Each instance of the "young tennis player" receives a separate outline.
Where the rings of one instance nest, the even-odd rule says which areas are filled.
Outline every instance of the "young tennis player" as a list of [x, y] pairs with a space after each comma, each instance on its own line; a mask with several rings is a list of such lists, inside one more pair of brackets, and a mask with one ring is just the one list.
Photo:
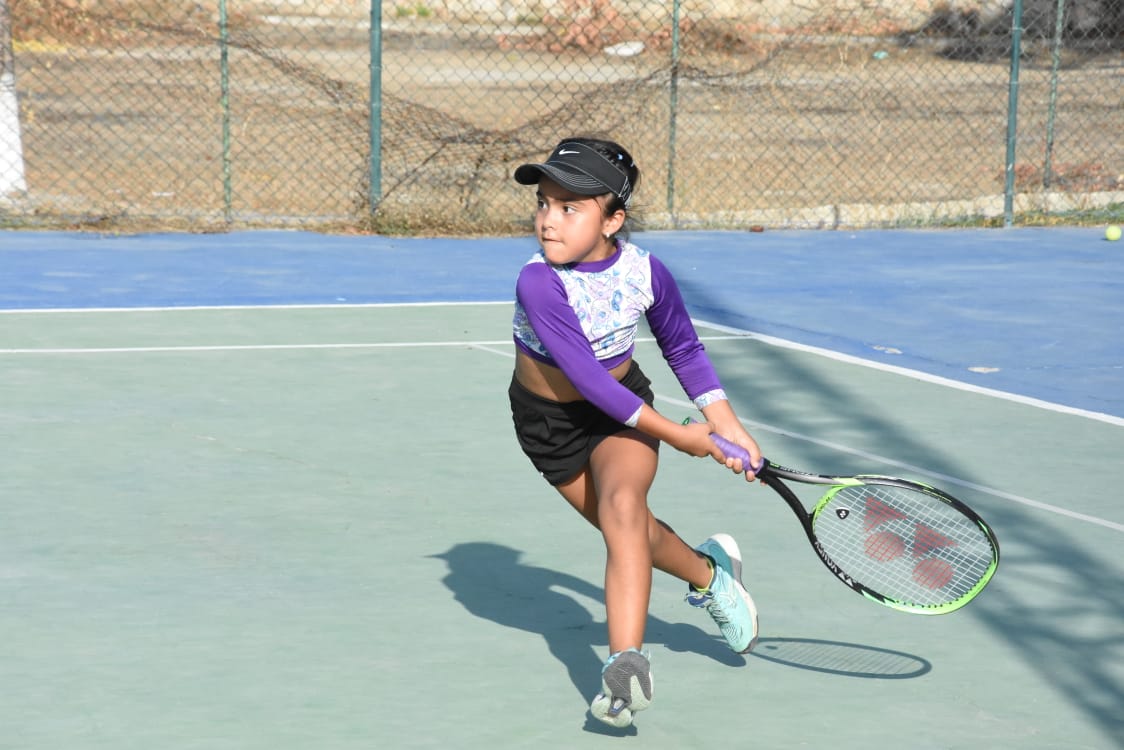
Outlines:
[[[757, 640], [757, 612], [741, 581], [741, 556], [735, 541], [726, 534], [715, 535], [693, 549], [648, 510], [647, 495], [656, 474], [660, 442], [695, 457], [709, 456], [752, 481], [754, 472], [738, 458], [726, 457], [709, 436], [715, 432], [747, 450], [755, 467], [761, 460], [760, 448], [738, 420], [691, 322], [674, 278], [655, 257], [628, 241], [625, 229], [631, 198], [641, 174], [627, 151], [612, 141], [572, 138], [560, 142], [544, 163], [524, 164], [513, 173], [517, 183], [537, 186], [535, 229], [540, 248], [518, 274], [513, 328], [517, 362], [508, 393], [518, 442], [537, 470], [586, 520], [601, 531], [607, 550], [605, 586], [609, 655], [602, 670], [602, 691], [590, 703], [593, 716], [611, 725], [624, 727], [653, 699], [650, 663], [642, 649], [654, 566], [688, 583], [687, 603], [708, 610], [733, 651], [747, 653]], [[644, 317], [672, 371], [707, 421], [689, 424], [670, 420], [655, 410], [650, 382], [632, 357], [640, 316]]]

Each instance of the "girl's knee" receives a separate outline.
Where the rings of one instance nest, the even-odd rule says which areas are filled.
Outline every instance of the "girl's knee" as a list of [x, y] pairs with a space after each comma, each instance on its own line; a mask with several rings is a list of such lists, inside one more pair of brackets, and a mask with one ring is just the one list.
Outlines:
[[[604, 493], [599, 495], [599, 516], [603, 530], [606, 525], [617, 527], [632, 527], [643, 528], [650, 525], [651, 514], [648, 509], [645, 495], [625, 490]], [[651, 532], [649, 528], [649, 537]]]

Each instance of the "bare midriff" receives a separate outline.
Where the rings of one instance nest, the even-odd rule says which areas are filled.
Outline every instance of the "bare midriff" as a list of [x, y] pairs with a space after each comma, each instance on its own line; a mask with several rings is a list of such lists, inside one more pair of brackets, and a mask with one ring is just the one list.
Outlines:
[[[535, 359], [520, 350], [516, 355], [515, 375], [518, 382], [531, 393], [546, 399], [559, 402], [570, 402], [584, 400], [584, 398], [573, 385], [565, 374], [558, 368]], [[628, 371], [632, 361], [631, 357], [608, 371], [619, 382]]]

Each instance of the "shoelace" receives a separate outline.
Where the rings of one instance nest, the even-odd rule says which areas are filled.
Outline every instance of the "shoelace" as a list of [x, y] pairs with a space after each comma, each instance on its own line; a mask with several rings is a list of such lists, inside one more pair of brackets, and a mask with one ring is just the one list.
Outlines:
[[[705, 606], [715, 621], [720, 624], [727, 624], [731, 622], [731, 617], [727, 614], [727, 610], [719, 600], [719, 594], [711, 592], [713, 597], [711, 602]], [[725, 599], [731, 599], [727, 595]]]

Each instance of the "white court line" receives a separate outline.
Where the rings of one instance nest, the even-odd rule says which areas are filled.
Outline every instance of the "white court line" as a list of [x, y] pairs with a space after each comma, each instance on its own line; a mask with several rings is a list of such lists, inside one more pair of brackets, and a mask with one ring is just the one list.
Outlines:
[[20, 348], [0, 349], [0, 355], [85, 355], [172, 352], [192, 353], [196, 352], [294, 350], [372, 349], [443, 347], [473, 348], [488, 345], [498, 345], [509, 344], [511, 340], [483, 342], [463, 341], [403, 342], [280, 344], [226, 345], [191, 345], [169, 346], [63, 348]]
[[84, 313], [178, 312], [183, 311], [223, 311], [238, 310], [242, 311], [267, 310], [347, 309], [417, 307], [476, 306], [503, 305], [513, 305], [513, 300], [501, 301], [395, 302], [391, 303], [319, 303], [297, 304], [167, 306], [84, 308], [28, 308], [0, 309], [0, 315], [11, 314], [33, 315], [37, 314]]
[[694, 319], [695, 326], [723, 332], [735, 337], [744, 337], [774, 346], [812, 354], [829, 359], [865, 367], [951, 388], [1050, 411], [1091, 419], [1119, 426], [1124, 426], [1124, 418], [1108, 414], [1071, 407], [1004, 391], [979, 386], [899, 366], [888, 364], [753, 332]]
[[[855, 456], [864, 460], [904, 469], [912, 473], [927, 476], [947, 485], [954, 485], [1076, 520], [1093, 524], [1124, 533], [1124, 525], [1098, 517], [1073, 511], [927, 469], [876, 454], [852, 449], [842, 445], [747, 419], [739, 419], [747, 427], [824, 447], [836, 452]], [[655, 394], [657, 400], [685, 410], [692, 410], [696, 408], [693, 403]], [[514, 359], [514, 352], [494, 349], [487, 345], [481, 344], [473, 347]], [[699, 337], [706, 341], [708, 337]]]
[[[728, 334], [720, 337], [703, 337], [703, 341], [745, 338], [775, 346], [808, 353], [834, 360], [900, 375], [946, 387], [987, 396], [1045, 410], [1086, 418], [1124, 427], [1124, 418], [1113, 415], [1076, 408], [1008, 392], [974, 385], [908, 368], [888, 364], [703, 320], [693, 319], [695, 325]], [[0, 309], [0, 314], [28, 314], [164, 312], [192, 311], [348, 309], [416, 307], [474, 306], [512, 305], [512, 300], [491, 301], [359, 303], [263, 305], [189, 306], [177, 307]], [[224, 351], [264, 349], [367, 348], [398, 346], [485, 345], [492, 342], [419, 342], [395, 344], [265, 345], [195, 347], [153, 347], [89, 349], [0, 349], [0, 355], [17, 354], [60, 354], [189, 351]]]
[[[431, 347], [479, 348], [494, 352], [486, 347], [511, 345], [511, 339], [490, 341], [440, 341], [337, 343], [281, 344], [201, 345], [184, 345], [116, 347], [34, 348], [0, 348], [0, 355], [87, 355], [136, 353], [242, 351], [362, 349], [424, 348]], [[704, 341], [733, 340], [745, 340], [746, 336], [725, 335], [721, 336], [699, 337]], [[637, 343], [654, 343], [656, 339], [637, 337]]]
[[[751, 420], [740, 419], [749, 429], [763, 431], [823, 447], [839, 453], [855, 456], [866, 461], [877, 462], [933, 478], [940, 483], [962, 487], [1076, 520], [1090, 523], [1124, 533], [1124, 525], [1110, 520], [1078, 512], [986, 486], [876, 454], [853, 449], [846, 446]], [[656, 395], [656, 399], [681, 408], [694, 409], [694, 405], [688, 402]]]
[[[257, 351], [272, 350], [382, 349], [432, 347], [468, 347], [511, 358], [515, 355], [509, 350], [493, 348], [511, 346], [511, 339], [493, 341], [376, 342], [372, 343], [174, 346], [144, 347], [0, 349], [0, 355], [77, 355], [167, 352]], [[811, 346], [702, 321], [695, 320], [694, 325], [724, 332], [721, 336], [699, 336], [704, 341], [748, 339], [906, 376], [932, 383], [1013, 401], [1023, 404], [1124, 425], [1124, 420], [1107, 415], [1075, 409], [1012, 394], [983, 388], [905, 368], [884, 364]], [[1124, 524], [1066, 509], [874, 454], [851, 449], [847, 447], [766, 424], [742, 419], [744, 423], [752, 428], [821, 446], [842, 453], [900, 468], [954, 485], [1076, 520], [1123, 532]], [[269, 308], [236, 306], [225, 308], [209, 307], [189, 308], [198, 310], [231, 309], [308, 309], [345, 307], [345, 305], [286, 305]], [[355, 307], [441, 306], [447, 304], [510, 304], [510, 302], [484, 303], [401, 303], [349, 305]], [[693, 403], [656, 395], [657, 399], [680, 408], [693, 409]], [[89, 309], [69, 310], [6, 311], [1, 312], [93, 312]], [[98, 312], [132, 312], [141, 308], [107, 308]], [[147, 308], [143, 310], [163, 312], [188, 308]], [[653, 338], [638, 338], [636, 342], [653, 343]]]

